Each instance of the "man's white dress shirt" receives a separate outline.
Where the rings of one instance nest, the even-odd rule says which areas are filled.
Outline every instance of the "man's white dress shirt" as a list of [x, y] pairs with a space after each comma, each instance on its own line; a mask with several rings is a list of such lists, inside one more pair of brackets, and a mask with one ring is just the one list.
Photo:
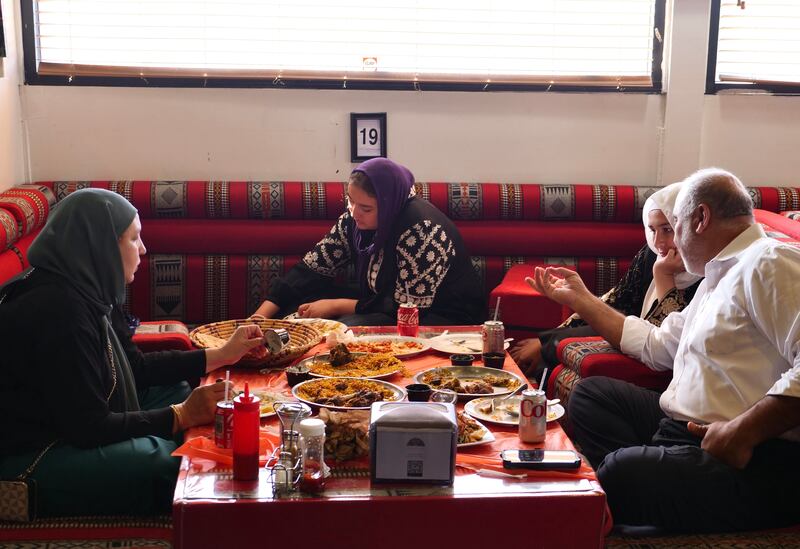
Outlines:
[[[621, 343], [621, 351], [640, 360], [654, 370], [673, 370], [673, 379], [660, 399], [660, 407], [672, 419], [704, 423], [733, 419], [751, 407], [766, 395], [800, 396], [800, 250], [767, 237], [759, 224], [754, 224], [738, 236], [705, 266], [705, 277], [688, 307], [667, 317], [659, 328], [636, 316], [626, 316]], [[800, 441], [800, 426], [780, 437]]]

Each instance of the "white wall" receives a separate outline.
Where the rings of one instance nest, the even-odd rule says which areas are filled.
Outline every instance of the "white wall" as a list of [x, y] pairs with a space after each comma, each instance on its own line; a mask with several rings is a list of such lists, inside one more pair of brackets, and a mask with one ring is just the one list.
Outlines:
[[92, 88], [30, 87], [26, 89], [27, 122], [32, 144], [32, 169], [35, 179], [182, 178], [342, 180], [350, 167], [349, 112], [388, 112], [388, 148], [390, 157], [411, 167], [419, 180], [583, 181], [587, 182], [626, 181], [645, 183], [655, 178], [656, 129], [659, 124], [662, 98], [654, 95], [403, 92]]
[[748, 96], [717, 95], [706, 97], [703, 115], [703, 141], [701, 159], [704, 166], [717, 166], [724, 167], [734, 172], [748, 185], [776, 185], [800, 187], [800, 97]]
[[388, 156], [411, 167], [420, 181], [470, 181], [661, 184], [677, 179], [702, 166], [715, 165], [737, 171], [747, 184], [800, 185], [794, 173], [794, 153], [800, 144], [800, 97], [704, 96], [705, 58], [708, 30], [708, 0], [673, 0], [667, 4], [676, 46], [665, 49], [673, 67], [667, 95], [522, 93], [480, 93], [225, 89], [153, 89], [26, 86], [23, 91], [25, 123], [29, 137], [31, 179], [176, 179], [343, 180], [350, 169], [349, 112], [388, 112]]
[[7, 56], [0, 61], [2, 68], [0, 72], [0, 190], [13, 186], [27, 181], [25, 166], [25, 155], [22, 125], [22, 114], [19, 89], [21, 81], [21, 57], [17, 43], [18, 2], [11, 0], [2, 0], [2, 9], [6, 51]]

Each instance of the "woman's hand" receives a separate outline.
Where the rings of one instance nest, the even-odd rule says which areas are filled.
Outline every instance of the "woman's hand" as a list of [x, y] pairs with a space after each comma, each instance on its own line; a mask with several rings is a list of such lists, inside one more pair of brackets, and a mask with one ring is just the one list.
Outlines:
[[685, 266], [682, 259], [676, 249], [670, 249], [665, 256], [658, 256], [653, 266], [653, 276], [673, 276], [685, 271]]
[[254, 324], [239, 326], [222, 347], [211, 349], [206, 349], [206, 371], [210, 372], [220, 367], [236, 363], [246, 354], [251, 350], [259, 346], [263, 346], [263, 334], [259, 326]]
[[532, 338], [520, 341], [509, 350], [511, 357], [526, 375], [536, 367], [541, 359], [542, 344], [538, 338]]
[[682, 259], [676, 249], [670, 249], [665, 256], [659, 255], [656, 260], [653, 266], [653, 280], [655, 284], [656, 295], [659, 302], [676, 286], [674, 279], [675, 275], [685, 271], [685, 267]]
[[222, 381], [212, 384], [195, 388], [189, 396], [183, 403], [175, 405], [173, 409], [176, 419], [174, 426], [179, 430], [185, 430], [194, 426], [207, 424], [213, 422], [217, 402], [224, 399], [226, 382], [229, 387], [229, 393], [232, 386], [231, 382]]
[[356, 300], [350, 299], [324, 299], [302, 304], [298, 308], [298, 316], [302, 318], [320, 318], [333, 319], [345, 315], [355, 313], [355, 308]]

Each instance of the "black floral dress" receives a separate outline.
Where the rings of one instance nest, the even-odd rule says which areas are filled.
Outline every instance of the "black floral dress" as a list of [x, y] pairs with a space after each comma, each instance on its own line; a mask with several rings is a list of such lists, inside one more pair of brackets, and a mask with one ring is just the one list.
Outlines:
[[384, 247], [369, 256], [366, 272], [366, 292], [360, 283], [358, 290], [337, 288], [334, 284], [343, 271], [357, 262], [358, 254], [353, 239], [354, 220], [348, 211], [342, 214], [326, 236], [322, 238], [286, 276], [273, 283], [267, 299], [278, 305], [282, 313], [302, 303], [327, 297], [351, 297], [357, 299], [356, 314], [383, 313], [393, 318], [400, 303], [411, 301], [419, 308], [421, 324], [428, 315], [455, 324], [475, 324], [483, 321], [486, 309], [484, 294], [462, 238], [452, 221], [428, 201], [417, 196], [410, 198], [393, 225], [392, 232]]

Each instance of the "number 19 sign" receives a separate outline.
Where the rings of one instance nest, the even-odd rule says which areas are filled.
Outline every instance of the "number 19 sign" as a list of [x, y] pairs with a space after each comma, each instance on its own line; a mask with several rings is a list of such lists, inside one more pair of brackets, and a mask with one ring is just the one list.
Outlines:
[[371, 158], [387, 156], [386, 133], [386, 113], [351, 113], [351, 162], [361, 162]]

